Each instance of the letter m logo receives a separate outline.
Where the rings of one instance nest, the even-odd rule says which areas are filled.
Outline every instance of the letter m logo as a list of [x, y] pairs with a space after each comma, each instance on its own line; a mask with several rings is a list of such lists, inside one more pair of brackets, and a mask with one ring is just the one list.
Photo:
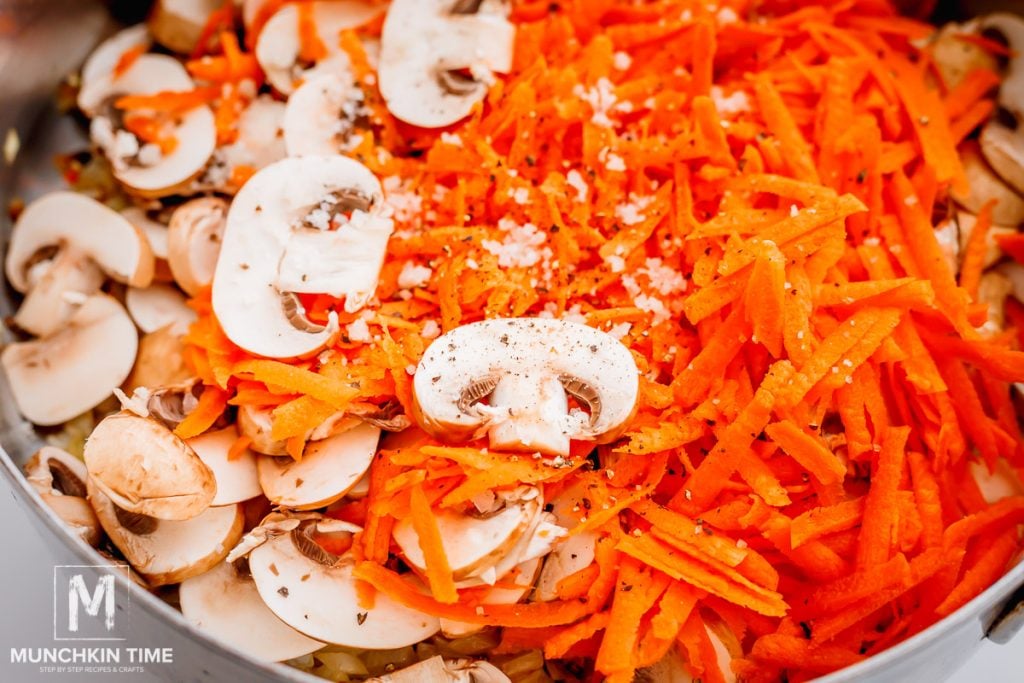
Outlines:
[[102, 606], [105, 614], [104, 624], [107, 631], [113, 630], [115, 623], [115, 602], [114, 579], [113, 575], [109, 574], [99, 577], [95, 589], [90, 596], [82, 574], [75, 574], [69, 579], [68, 609], [68, 631], [76, 634], [79, 629], [79, 606], [84, 607], [85, 612], [92, 617], [97, 617]]
[[131, 590], [117, 580], [117, 571], [124, 571], [117, 565], [58, 565], [54, 567], [53, 586], [53, 640], [104, 641], [124, 641], [124, 635], [130, 631], [130, 614]]

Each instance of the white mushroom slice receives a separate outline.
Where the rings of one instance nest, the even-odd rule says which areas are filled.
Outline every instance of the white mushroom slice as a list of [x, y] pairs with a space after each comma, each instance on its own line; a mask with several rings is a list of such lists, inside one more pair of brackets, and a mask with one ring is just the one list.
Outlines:
[[1010, 283], [1010, 294], [1019, 302], [1024, 303], [1024, 265], [1014, 261], [1009, 261], [998, 266], [995, 271]]
[[172, 215], [168, 229], [168, 260], [176, 282], [190, 295], [194, 295], [198, 290], [212, 282], [223, 238], [228, 210], [228, 203], [222, 199], [213, 197], [203, 197], [186, 202], [176, 209]]
[[280, 620], [263, 602], [251, 577], [240, 575], [232, 563], [220, 562], [208, 571], [183, 581], [179, 589], [179, 597], [183, 617], [206, 634], [241, 650], [259, 661], [283, 661], [316, 651], [324, 646], [322, 642], [306, 637]]
[[22, 415], [37, 425], [58, 425], [100, 404], [122, 383], [131, 371], [138, 346], [137, 332], [129, 316], [117, 301], [105, 295], [97, 294], [86, 300], [61, 330], [47, 338], [10, 344], [0, 354], [0, 362], [10, 383], [14, 401]]
[[[274, 100], [270, 95], [260, 95], [255, 99], [241, 112], [237, 126], [238, 135], [235, 141], [218, 149], [217, 153], [224, 165], [232, 170], [239, 166], [246, 166], [255, 169], [260, 169], [286, 156], [285, 134], [283, 129], [286, 109], [285, 103]], [[226, 191], [231, 188], [224, 187], [215, 189]]]
[[349, 61], [340, 47], [338, 37], [341, 31], [358, 27], [368, 22], [382, 11], [382, 6], [348, 0], [312, 1], [312, 20], [319, 38], [327, 53], [326, 57], [315, 65], [303, 64], [300, 58], [299, 9], [293, 5], [285, 5], [272, 16], [261, 32], [255, 48], [255, 55], [269, 82], [277, 91], [285, 95], [291, 94], [297, 83], [315, 74], [346, 69]]
[[90, 136], [111, 162], [114, 174], [131, 192], [152, 198], [173, 194], [183, 188], [204, 169], [216, 146], [216, 130], [213, 113], [207, 105], [197, 106], [181, 114], [173, 123], [173, 136], [177, 143], [172, 151], [164, 153], [155, 144], [143, 144], [131, 133], [123, 129], [120, 122], [124, 114], [112, 104], [120, 94], [149, 95], [164, 91], [190, 91], [195, 86], [181, 62], [167, 55], [147, 54], [140, 56], [120, 77], [110, 75], [96, 79], [80, 92], [79, 103], [85, 113], [91, 116]]
[[230, 209], [213, 287], [212, 306], [229, 340], [251, 353], [276, 358], [302, 357], [319, 351], [339, 330], [334, 313], [326, 327], [313, 324], [305, 316], [295, 293], [322, 293], [345, 298], [346, 311], [359, 310], [374, 293], [393, 223], [382, 215], [383, 200], [379, 183], [368, 169], [350, 158], [309, 156], [284, 159], [257, 172], [235, 197]]
[[345, 494], [348, 499], [357, 500], [364, 498], [369, 494], [370, 480], [369, 471]]
[[251, 450], [246, 449], [234, 459], [228, 459], [229, 450], [239, 437], [235, 427], [231, 426], [224, 429], [211, 431], [185, 441], [213, 473], [216, 484], [216, 493], [210, 505], [218, 506], [243, 502], [260, 495], [261, 490], [257, 472], [256, 456]]
[[[502, 509], [484, 516], [467, 514], [447, 509], [435, 510], [435, 518], [442, 543], [455, 579], [462, 579], [481, 569], [491, 567], [509, 553], [537, 520], [542, 506], [539, 495], [528, 499], [508, 502]], [[393, 537], [408, 563], [421, 571], [425, 571], [426, 563], [417, 534], [410, 519], [406, 518], [397, 522], [393, 530]]]
[[990, 472], [985, 463], [975, 460], [969, 462], [970, 473], [976, 482], [981, 493], [986, 502], [993, 504], [1006, 497], [1022, 495], [1024, 491], [1019, 478], [1010, 465], [1004, 459], [999, 459], [994, 470]]
[[21, 214], [13, 229], [5, 263], [8, 281], [18, 292], [26, 292], [30, 289], [29, 271], [38, 255], [49, 248], [68, 250], [82, 258], [92, 260], [110, 277], [131, 286], [146, 287], [153, 277], [153, 255], [144, 234], [119, 214], [99, 202], [81, 194], [70, 192], [52, 192], [29, 204]]
[[138, 342], [137, 358], [125, 385], [125, 390], [130, 392], [139, 387], [162, 387], [183, 382], [192, 377], [192, 372], [185, 363], [183, 336], [169, 326], [143, 336]]
[[167, 285], [153, 284], [146, 288], [128, 288], [125, 301], [128, 310], [138, 327], [145, 333], [151, 333], [168, 326], [174, 334], [184, 335], [196, 317], [195, 311], [187, 306], [185, 297], [175, 288]]
[[998, 70], [998, 63], [995, 57], [986, 49], [961, 37], [965, 34], [978, 31], [977, 23], [972, 21], [964, 24], [949, 23], [936, 33], [931, 46], [932, 61], [938, 69], [947, 90], [954, 88], [961, 83], [971, 71], [978, 69]]
[[480, 567], [464, 578], [456, 582], [458, 588], [477, 586], [484, 584], [492, 585], [502, 579], [517, 566], [528, 561], [544, 557], [552, 551], [553, 546], [567, 535], [566, 529], [554, 523], [553, 514], [541, 512], [528, 527], [515, 545], [492, 565]]
[[[524, 318], [490, 320], [459, 327], [433, 341], [417, 367], [413, 383], [417, 423], [439, 439], [464, 440], [489, 434], [491, 448], [534, 451], [567, 455], [571, 439], [608, 441], [618, 435], [632, 417], [638, 399], [639, 373], [629, 350], [612, 336], [585, 325], [561, 320]], [[567, 394], [589, 409], [589, 416], [580, 410], [568, 411]]]
[[243, 533], [244, 517], [241, 505], [211, 507], [201, 514], [188, 520], [175, 521], [163, 520], [121, 510], [96, 485], [91, 477], [87, 482], [89, 500], [107, 534], [135, 570], [144, 577], [152, 587], [176, 583], [205, 572], [223, 560], [230, 548], [238, 542]]
[[[560, 581], [591, 565], [595, 558], [598, 533], [591, 531], [582, 531], [567, 536], [557, 543], [544, 560], [544, 565], [537, 583], [536, 596], [539, 600], [548, 601], [557, 599], [557, 587]], [[581, 484], [577, 484], [563, 491], [552, 503], [552, 512], [558, 524], [568, 530], [572, 530], [579, 524], [580, 510], [585, 509], [583, 499], [587, 495]]]
[[1013, 295], [1014, 287], [1012, 280], [997, 270], [990, 270], [982, 275], [979, 282], [977, 301], [986, 303], [988, 308], [988, 319], [979, 329], [983, 334], [990, 335], [997, 334], [1005, 329], [1005, 302], [1008, 296]]
[[272, 438], [272, 411], [268, 409], [258, 408], [248, 405], [239, 405], [237, 416], [237, 425], [240, 432], [251, 440], [250, 448], [258, 453], [273, 456], [287, 456], [286, 443], [282, 440], [276, 440]]
[[84, 457], [91, 481], [122, 510], [165, 520], [183, 520], [196, 517], [209, 507], [215, 496], [217, 488], [213, 472], [197, 455], [193, 449], [157, 421], [127, 412], [122, 412], [107, 417], [98, 424], [86, 442]]
[[448, 0], [393, 0], [382, 28], [380, 63], [378, 72], [380, 91], [391, 113], [403, 121], [420, 127], [437, 128], [452, 124], [468, 115], [474, 105], [485, 98], [493, 72], [506, 73], [511, 70], [516, 27], [507, 20], [507, 6], [501, 2], [452, 2]]
[[45, 337], [59, 330], [72, 316], [77, 308], [91, 295], [97, 292], [104, 282], [104, 276], [98, 265], [80, 252], [66, 248], [59, 251], [57, 255], [48, 265], [40, 278], [35, 282], [13, 318], [13, 322], [20, 328], [36, 336]]
[[86, 487], [87, 471], [82, 461], [63, 450], [50, 446], [45, 446], [32, 456], [24, 468], [27, 479], [47, 505], [80, 537], [88, 544], [95, 546], [101, 541], [102, 530], [94, 512], [86, 499], [87, 492]]
[[247, 35], [256, 27], [257, 23], [265, 22], [270, 16], [272, 12], [280, 7], [280, 3], [276, 0], [242, 0], [242, 19]]
[[97, 46], [83, 64], [80, 74], [80, 89], [83, 89], [94, 80], [111, 74], [126, 53], [135, 48], [142, 48], [147, 51], [152, 43], [152, 39], [145, 24], [137, 24], [121, 30], [107, 38]]
[[1015, 226], [1024, 221], [1024, 198], [1005, 183], [999, 177], [987, 164], [981, 155], [976, 144], [962, 144], [960, 148], [961, 158], [966, 176], [971, 190], [966, 196], [951, 190], [952, 197], [970, 212], [975, 214], [979, 213], [985, 203], [993, 199], [997, 201], [992, 213], [993, 222], [1000, 225]]
[[299, 462], [287, 456], [274, 458], [262, 457], [257, 460], [259, 483], [264, 494], [274, 504], [288, 509], [309, 510], [323, 507], [343, 497], [367, 473], [376, 451], [380, 429], [364, 423], [359, 423], [349, 429], [324, 440], [309, 442]]
[[360, 603], [351, 560], [347, 557], [337, 558], [319, 548], [302, 532], [309, 527], [299, 526], [287, 534], [270, 538], [249, 554], [249, 567], [261, 597], [269, 608], [281, 619], [307, 636], [331, 643], [362, 649], [393, 649], [416, 644], [435, 634], [439, 629], [439, 622], [435, 617], [415, 611], [396, 602], [383, 593], [377, 593], [372, 608], [366, 609]]
[[959, 270], [959, 257], [961, 249], [960, 225], [958, 220], [961, 215], [970, 215], [965, 212], [958, 212], [955, 218], [948, 219], [933, 231], [948, 268], [955, 275]]
[[1003, 38], [1014, 55], [1009, 61], [1000, 87], [998, 101], [1000, 106], [1011, 114], [1020, 123], [1024, 123], [1024, 62], [1019, 57], [1024, 50], [1024, 20], [1019, 15], [1007, 12], [999, 12], [979, 19], [979, 32], [988, 33], [995, 32]]
[[497, 667], [485, 661], [465, 659], [447, 661], [438, 655], [399, 670], [377, 677], [366, 679], [366, 683], [511, 683], [511, 679]]
[[186, 55], [190, 54], [195, 49], [211, 13], [221, 8], [223, 4], [222, 0], [156, 0], [148, 21], [149, 29], [157, 42], [175, 52]]
[[153, 253], [156, 258], [166, 260], [168, 256], [168, 229], [167, 225], [151, 218], [147, 212], [141, 208], [132, 206], [121, 210], [121, 215], [139, 229], [145, 235]]
[[997, 119], [992, 119], [983, 127], [979, 140], [981, 151], [989, 165], [1005, 182], [1019, 193], [1024, 193], [1024, 131], [1009, 128]]
[[[541, 558], [534, 558], [516, 566], [517, 572], [511, 587], [496, 587], [489, 590], [479, 599], [479, 603], [496, 605], [501, 604], [514, 604], [519, 602], [531, 591], [541, 565]], [[441, 631], [446, 637], [453, 638], [463, 637], [484, 629], [481, 625], [441, 618], [440, 623]]]
[[[996, 240], [997, 236], [1016, 234], [1016, 228], [1002, 225], [991, 225], [986, 232], [986, 249], [983, 264], [985, 268], [993, 265], [1003, 257], [1003, 253]], [[968, 242], [977, 221], [976, 215], [961, 210], [956, 213], [956, 222], [958, 226], [959, 240], [958, 250], [961, 254], [966, 250]], [[953, 273], [958, 272], [958, 267], [954, 267]]]
[[343, 73], [324, 73], [308, 79], [289, 97], [283, 125], [285, 145], [289, 156], [315, 155], [333, 155], [344, 151], [355, 120], [364, 114], [363, 94], [347, 71]]

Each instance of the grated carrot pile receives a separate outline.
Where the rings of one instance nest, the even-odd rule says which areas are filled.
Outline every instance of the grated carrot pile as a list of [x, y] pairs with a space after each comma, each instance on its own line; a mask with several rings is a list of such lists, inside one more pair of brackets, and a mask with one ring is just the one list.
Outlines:
[[[365, 527], [355, 546], [363, 586], [447, 619], [505, 627], [500, 652], [542, 647], [550, 658], [586, 659], [609, 681], [625, 682], [675, 648], [701, 680], [724, 680], [713, 641], [727, 644], [733, 672], [747, 681], [804, 680], [848, 665], [914, 635], [977, 595], [1004, 572], [1021, 546], [1016, 526], [1024, 521], [1024, 495], [985, 501], [978, 482], [1002, 460], [1018, 492], [1024, 455], [1010, 384], [1024, 379], [1021, 328], [984, 337], [975, 303], [988, 210], [957, 281], [935, 238], [935, 209], [966, 182], [956, 148], [991, 109], [997, 79], [981, 72], [955, 93], [944, 87], [919, 40], [933, 28], [895, 16], [884, 1], [846, 0], [823, 6], [775, 1], [721, 5], [682, 0], [542, 2], [515, 2], [516, 64], [466, 120], [442, 133], [412, 129], [388, 116], [355, 32], [338, 36], [365, 93], [371, 124], [351, 154], [380, 176], [397, 223], [370, 312], [346, 314], [335, 298], [303, 295], [302, 304], [315, 324], [337, 310], [343, 332], [319, 358], [285, 363], [252, 358], [226, 340], [201, 293], [186, 355], [206, 385], [199, 414], [178, 427], [187, 436], [227, 402], [273, 410], [274, 432], [300, 457], [303, 436], [335, 411], [396, 401], [410, 414], [410, 374], [432, 338], [461, 324], [492, 317], [547, 316], [582, 321], [608, 332], [632, 350], [642, 373], [639, 411], [622, 439], [596, 448], [576, 443], [563, 466], [486, 450], [482, 442], [452, 448], [411, 429], [385, 445], [372, 464], [368, 499], [338, 513]], [[598, 534], [596, 560], [552, 602], [476, 605], [472, 589], [456, 589], [430, 510], [464, 509], [478, 493], [524, 483], [540, 486], [547, 501], [586, 488], [577, 527]], [[419, 530], [431, 595], [414, 590], [389, 564], [395, 520], [411, 516]], [[252, 76], [250, 58], [224, 33], [221, 55], [190, 64], [194, 75], [213, 82]], [[409, 263], [430, 269], [424, 284], [403, 289], [398, 277]], [[218, 107], [218, 126], [228, 137], [234, 120], [228, 94]], [[1021, 240], [999, 238], [1010, 255], [1024, 260]], [[1008, 324], [1024, 324], [1024, 310], [1011, 309]]]

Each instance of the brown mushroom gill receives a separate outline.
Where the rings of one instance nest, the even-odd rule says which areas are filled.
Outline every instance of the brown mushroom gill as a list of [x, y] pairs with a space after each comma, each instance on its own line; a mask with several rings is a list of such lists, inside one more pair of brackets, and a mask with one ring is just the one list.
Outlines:
[[68, 466], [56, 459], [48, 459], [47, 464], [48, 468], [53, 480], [53, 488], [65, 495], [84, 498], [87, 494], [85, 483]]

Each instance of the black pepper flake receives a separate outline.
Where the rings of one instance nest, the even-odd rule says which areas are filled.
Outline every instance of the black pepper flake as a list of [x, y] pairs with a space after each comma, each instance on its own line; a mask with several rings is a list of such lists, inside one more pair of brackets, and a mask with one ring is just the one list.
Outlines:
[[868, 172], [865, 168], [857, 174], [856, 181], [859, 184], [863, 184], [866, 180]]
[[368, 612], [360, 612], [356, 614], [357, 624], [362, 625], [366, 620], [368, 616]]
[[620, 589], [623, 592], [629, 592], [633, 589], [633, 585], [627, 584], [623, 584]]
[[803, 632], [804, 636], [808, 640], [810, 640], [812, 636], [812, 629], [810, 623], [802, 621], [798, 623]]
[[583, 506], [586, 510], [590, 510], [592, 506], [590, 499], [585, 497], [581, 499], [581, 501]]
[[286, 598], [289, 596], [289, 591], [287, 587], [283, 586], [279, 588], [277, 592], [282, 596]]

